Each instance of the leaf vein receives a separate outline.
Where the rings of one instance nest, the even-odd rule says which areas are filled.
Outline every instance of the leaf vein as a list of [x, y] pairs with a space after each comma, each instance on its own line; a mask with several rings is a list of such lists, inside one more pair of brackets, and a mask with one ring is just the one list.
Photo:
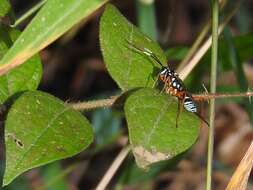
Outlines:
[[151, 137], [155, 131], [155, 129], [156, 129], [158, 125], [161, 120], [161, 119], [163, 116], [167, 111], [169, 104], [165, 104], [161, 109], [160, 113], [152, 126], [153, 126], [151, 131], [148, 135], [147, 138], [146, 145], [149, 145], [150, 143]]
[[62, 114], [70, 109], [70, 107], [65, 107], [62, 111], [55, 115], [55, 118], [54, 116], [50, 122], [49, 122], [47, 126], [41, 133], [37, 138], [35, 138], [34, 142], [30, 144], [29, 148], [27, 150], [20, 158], [17, 162], [17, 164], [11, 169], [12, 171], [17, 168], [24, 159], [25, 157], [29, 152], [32, 148], [39, 140], [47, 131], [52, 125], [51, 124]]

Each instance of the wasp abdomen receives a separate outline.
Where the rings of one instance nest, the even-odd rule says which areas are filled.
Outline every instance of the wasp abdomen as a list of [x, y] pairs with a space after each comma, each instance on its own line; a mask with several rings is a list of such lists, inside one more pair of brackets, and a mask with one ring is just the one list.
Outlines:
[[192, 97], [188, 96], [187, 95], [184, 99], [184, 100], [183, 104], [185, 109], [190, 112], [197, 112], [197, 108], [196, 105], [193, 100]]

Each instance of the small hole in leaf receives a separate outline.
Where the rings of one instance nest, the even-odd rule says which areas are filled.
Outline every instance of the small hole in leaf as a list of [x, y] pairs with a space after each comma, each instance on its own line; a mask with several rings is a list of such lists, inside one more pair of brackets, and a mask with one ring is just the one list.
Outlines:
[[15, 143], [21, 148], [24, 148], [24, 144], [18, 139], [14, 139]]
[[24, 144], [20, 141], [22, 140], [19, 140], [17, 137], [16, 139], [16, 135], [13, 133], [9, 133], [8, 132], [7, 137], [13, 140], [16, 144], [18, 146], [21, 148], [24, 148]]

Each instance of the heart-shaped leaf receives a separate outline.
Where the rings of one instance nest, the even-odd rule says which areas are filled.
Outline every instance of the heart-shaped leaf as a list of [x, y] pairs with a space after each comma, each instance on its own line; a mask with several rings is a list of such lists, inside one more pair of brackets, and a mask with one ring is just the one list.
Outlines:
[[198, 118], [193, 114], [186, 111], [181, 111], [179, 118], [178, 127], [176, 127], [176, 119], [178, 104], [177, 99], [168, 95], [160, 93], [154, 89], [144, 88], [132, 93], [127, 100], [124, 108], [128, 125], [130, 140], [134, 156], [139, 167], [146, 168], [151, 164], [163, 160], [170, 159], [187, 150], [194, 144], [198, 136], [200, 123]]
[[158, 44], [153, 41], [148, 37], [142, 33], [123, 16], [120, 13], [114, 6], [108, 5], [101, 19], [100, 24], [100, 43], [104, 59], [108, 70], [113, 79], [115, 80], [121, 89], [126, 90], [137, 87], [150, 87], [153, 85], [157, 75], [154, 65], [157, 67], [162, 67], [156, 63], [151, 61], [145, 54], [141, 54], [129, 47], [129, 43], [142, 48], [146, 48], [153, 52], [160, 60], [166, 66], [166, 57], [161, 49]]
[[4, 185], [8, 184], [16, 177], [29, 169], [60, 159], [72, 156], [78, 153], [88, 146], [92, 142], [93, 136], [92, 130], [89, 123], [86, 118], [81, 115], [80, 113], [65, 105], [65, 103], [50, 95], [39, 91], [32, 91], [22, 94], [12, 106], [8, 114], [5, 127], [6, 160], [6, 168], [4, 176]]
[[[35, 90], [38, 86], [41, 79], [42, 73], [42, 67], [39, 55], [37, 54], [28, 60], [22, 65], [14, 69], [2, 76], [0, 76], [0, 102], [1, 104], [5, 102], [10, 96], [18, 92], [28, 90]], [[8, 27], [3, 25], [0, 25], [0, 59], [1, 59], [11, 46], [13, 42], [17, 39], [20, 33], [19, 31]]]

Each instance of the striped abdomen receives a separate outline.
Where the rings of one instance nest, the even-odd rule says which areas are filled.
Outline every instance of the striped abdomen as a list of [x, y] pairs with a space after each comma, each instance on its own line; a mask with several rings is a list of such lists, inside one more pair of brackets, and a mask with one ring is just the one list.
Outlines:
[[183, 103], [184, 107], [187, 111], [195, 113], [196, 111], [197, 113], [197, 109], [196, 105], [191, 96], [187, 95], [186, 95], [183, 101], [185, 101]]

